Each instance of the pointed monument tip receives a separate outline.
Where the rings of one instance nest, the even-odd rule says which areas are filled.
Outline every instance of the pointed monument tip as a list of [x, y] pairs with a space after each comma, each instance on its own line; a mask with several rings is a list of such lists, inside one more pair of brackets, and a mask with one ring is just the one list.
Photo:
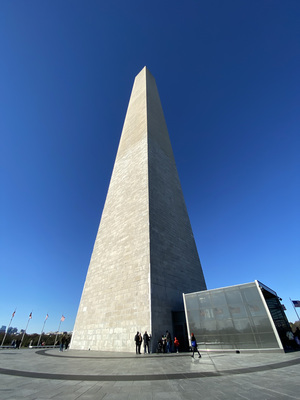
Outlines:
[[145, 71], [149, 71], [147, 67], [148, 66], [144, 66], [140, 72]]
[[146, 66], [144, 66], [137, 75], [137, 76], [144, 72], [146, 73], [144, 74], [150, 74], [152, 77], [152, 75], [148, 67]]

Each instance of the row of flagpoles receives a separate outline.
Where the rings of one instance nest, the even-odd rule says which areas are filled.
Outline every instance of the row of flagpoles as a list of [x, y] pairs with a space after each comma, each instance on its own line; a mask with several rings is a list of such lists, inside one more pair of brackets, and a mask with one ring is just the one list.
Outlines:
[[[300, 320], [299, 316], [296, 310], [296, 307], [300, 307], [300, 300], [290, 300], [293, 306], [298, 319], [299, 320]], [[2, 341], [1, 346], [4, 344], [8, 330], [15, 315], [16, 311], [16, 309], [13, 313], [8, 326], [5, 332], [5, 334]], [[23, 333], [20, 346], [21, 346], [28, 327], [29, 323], [32, 318], [32, 312], [30, 312], [26, 327]], [[37, 346], [41, 345], [40, 344], [41, 337], [44, 330], [45, 325], [49, 315], [47, 314], [45, 318]], [[59, 324], [55, 339], [54, 344], [56, 344], [58, 333], [60, 329], [61, 324], [65, 319], [64, 315], [62, 315]]]
[[[16, 309], [13, 313], [8, 326], [5, 332], [5, 334], [2, 341], [1, 346], [4, 344], [9, 327], [10, 329], [11, 324], [16, 312]], [[29, 316], [26, 327], [23, 333], [20, 346], [21, 348], [22, 343], [28, 327], [29, 323], [32, 318], [32, 311], [29, 315]], [[49, 316], [48, 313], [47, 314], [44, 321], [40, 336], [39, 337], [38, 344], [37, 346], [41, 345], [40, 344], [41, 337], [44, 330], [45, 325], [47, 320]], [[55, 340], [54, 344], [56, 344], [58, 333], [60, 329], [61, 324], [65, 319], [64, 315], [62, 315], [62, 316], [59, 323], [58, 330], [56, 334]]]

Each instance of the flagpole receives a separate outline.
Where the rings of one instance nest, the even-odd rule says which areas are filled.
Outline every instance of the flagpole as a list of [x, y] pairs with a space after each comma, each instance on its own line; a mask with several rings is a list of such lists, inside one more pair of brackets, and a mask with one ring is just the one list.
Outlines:
[[20, 347], [22, 346], [23, 340], [27, 330], [29, 323], [29, 322], [32, 317], [32, 311], [29, 316], [27, 324], [24, 332], [23, 333], [22, 339], [21, 340]]
[[59, 333], [61, 323], [61, 319], [60, 319], [57, 332], [56, 333], [56, 334], [54, 342], [54, 346], [55, 346], [57, 337], [58, 335], [58, 331]]
[[40, 344], [41, 337], [44, 330], [44, 327], [46, 322], [48, 318], [48, 313], [46, 317], [47, 318], [45, 318], [41, 333], [39, 337], [39, 338], [37, 346], [37, 348]]
[[14, 317], [16, 310], [15, 308], [15, 311], [13, 313], [8, 326], [6, 332], [5, 330], [5, 334], [1, 344], [1, 348], [2, 347], [5, 341], [9, 327], [10, 327], [12, 320]]
[[300, 320], [299, 316], [297, 312], [294, 304], [292, 300], [291, 301], [291, 297], [290, 300], [294, 308], [296, 314], [298, 318], [298, 322]]

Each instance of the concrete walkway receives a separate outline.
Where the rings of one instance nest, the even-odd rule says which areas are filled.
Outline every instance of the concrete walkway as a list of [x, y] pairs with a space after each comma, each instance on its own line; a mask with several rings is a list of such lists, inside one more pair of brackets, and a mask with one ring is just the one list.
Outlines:
[[100, 399], [111, 400], [136, 399], [140, 400], [179, 399], [252, 399], [300, 399], [300, 352], [290, 353], [248, 353], [234, 354], [203, 353], [201, 359], [192, 359], [189, 353], [163, 355], [159, 354], [137, 356], [129, 353], [113, 353], [70, 350], [62, 353], [55, 349], [38, 350], [30, 349], [1, 349], [0, 354], [0, 400], [29, 399], [42, 400], [49, 399], [76, 400]]

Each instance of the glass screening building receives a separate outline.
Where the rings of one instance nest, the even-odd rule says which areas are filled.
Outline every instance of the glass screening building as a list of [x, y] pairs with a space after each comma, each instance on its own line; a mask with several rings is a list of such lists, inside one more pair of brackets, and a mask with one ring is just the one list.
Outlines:
[[189, 336], [193, 332], [197, 340], [199, 348], [205, 350], [247, 349], [260, 350], [264, 349], [279, 350], [283, 350], [286, 339], [286, 333], [290, 327], [276, 292], [272, 290], [258, 281], [255, 282], [222, 288], [197, 292], [183, 295], [188, 334]]

